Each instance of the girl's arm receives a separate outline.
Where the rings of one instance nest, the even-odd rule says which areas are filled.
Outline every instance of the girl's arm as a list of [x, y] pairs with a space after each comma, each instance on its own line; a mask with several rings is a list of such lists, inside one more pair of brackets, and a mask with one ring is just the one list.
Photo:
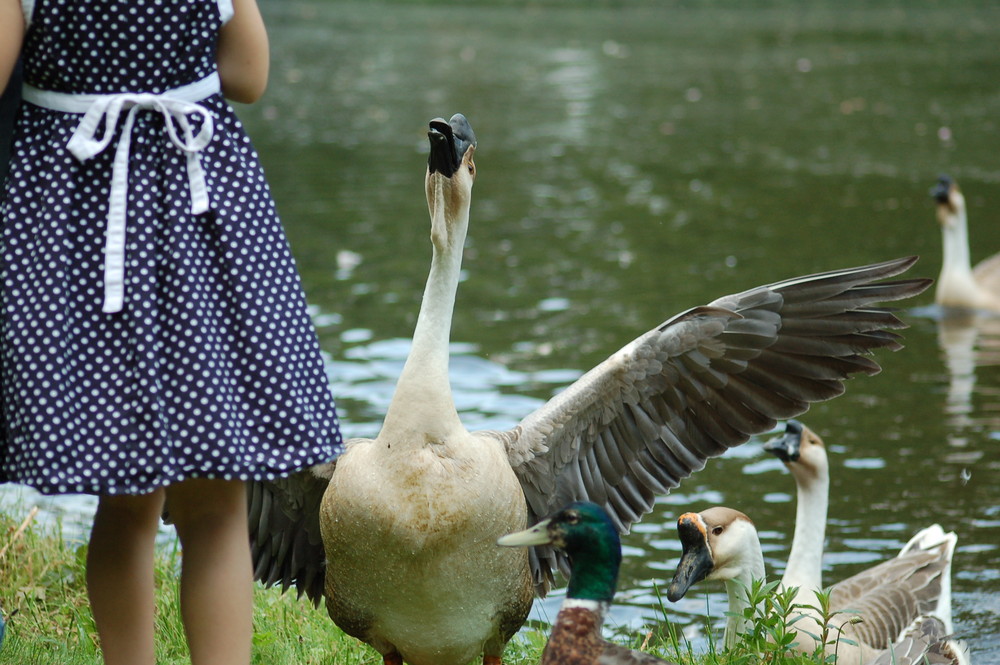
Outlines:
[[0, 93], [6, 88], [12, 71], [17, 61], [20, 52], [25, 30], [23, 13], [20, 0], [0, 0]]
[[[267, 84], [269, 64], [269, 47], [265, 27], [255, 0], [233, 0], [234, 15], [223, 27], [220, 34], [217, 51], [217, 64], [224, 96], [229, 99], [243, 103], [253, 103], [263, 95]], [[0, 0], [8, 4], [11, 0]]]

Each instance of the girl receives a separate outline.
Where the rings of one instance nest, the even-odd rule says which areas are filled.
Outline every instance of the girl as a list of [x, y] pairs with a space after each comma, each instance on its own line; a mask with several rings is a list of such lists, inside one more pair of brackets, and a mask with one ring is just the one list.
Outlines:
[[169, 509], [183, 548], [181, 583], [182, 616], [194, 664], [249, 663], [251, 639], [251, 574], [243, 481], [269, 479], [334, 458], [342, 450], [337, 417], [297, 274], [254, 150], [224, 97], [250, 103], [264, 92], [268, 69], [268, 40], [254, 0], [0, 0], [0, 90], [20, 54], [25, 83], [9, 174], [0, 203], [0, 480], [24, 483], [46, 493], [92, 493], [100, 495], [88, 552], [88, 590], [106, 664], [153, 664], [153, 556], [159, 515]]

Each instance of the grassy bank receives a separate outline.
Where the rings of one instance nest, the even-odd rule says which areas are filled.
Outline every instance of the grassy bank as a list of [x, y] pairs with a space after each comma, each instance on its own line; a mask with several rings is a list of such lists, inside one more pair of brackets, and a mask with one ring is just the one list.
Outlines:
[[[57, 528], [38, 527], [28, 518], [0, 514], [0, 606], [8, 620], [7, 638], [0, 649], [0, 665], [102, 665], [93, 622], [86, 597], [85, 576], [86, 546], [64, 542]], [[274, 589], [256, 587], [255, 592], [253, 664], [272, 665], [380, 665], [381, 659], [376, 652], [337, 629], [322, 610]], [[686, 665], [748, 665], [754, 663], [819, 663], [817, 659], [792, 658], [767, 643], [776, 623], [773, 617], [757, 622], [758, 631], [732, 652], [693, 655], [666, 623], [623, 640], [628, 646], [645, 650]], [[160, 549], [155, 568], [157, 595], [157, 664], [178, 665], [189, 662], [180, 617], [178, 576], [180, 552], [174, 547]], [[540, 631], [522, 631], [509, 647], [504, 659], [507, 665], [525, 665], [538, 662], [547, 636]]]
[[[85, 574], [86, 546], [64, 542], [57, 528], [40, 527], [23, 517], [0, 514], [0, 605], [8, 622], [7, 638], [0, 649], [0, 665], [101, 665], [93, 620], [86, 597]], [[253, 663], [276, 665], [380, 665], [378, 653], [338, 630], [323, 610], [274, 589], [266, 589], [255, 587]], [[164, 665], [189, 663], [179, 611], [179, 549], [171, 547], [159, 550], [155, 570], [157, 594], [157, 664]], [[507, 657], [511, 665], [537, 661], [545, 639], [540, 635], [528, 636], [522, 644], [512, 646]]]
[[[85, 576], [86, 546], [64, 543], [57, 528], [48, 529], [31, 524], [18, 531], [24, 520], [0, 513], [0, 604], [8, 621], [7, 638], [0, 650], [0, 664], [37, 665], [100, 665], [101, 661], [92, 617], [86, 597]], [[255, 592], [254, 633], [254, 663], [274, 665], [295, 664], [310, 665], [380, 663], [375, 653], [336, 629], [325, 613], [290, 595], [282, 595], [276, 591], [257, 588]], [[157, 594], [157, 663], [164, 665], [189, 663], [180, 617], [178, 576], [180, 553], [176, 548], [162, 548], [157, 557], [155, 571]]]

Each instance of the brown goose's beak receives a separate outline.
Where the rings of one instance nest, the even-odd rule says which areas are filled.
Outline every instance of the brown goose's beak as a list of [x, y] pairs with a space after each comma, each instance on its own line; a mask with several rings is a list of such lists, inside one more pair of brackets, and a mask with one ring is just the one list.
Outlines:
[[678, 519], [678, 534], [683, 546], [682, 556], [668, 589], [667, 596], [671, 602], [675, 602], [682, 598], [693, 585], [703, 580], [710, 574], [714, 567], [714, 562], [708, 542], [706, 527], [701, 517], [696, 513], [686, 513]]

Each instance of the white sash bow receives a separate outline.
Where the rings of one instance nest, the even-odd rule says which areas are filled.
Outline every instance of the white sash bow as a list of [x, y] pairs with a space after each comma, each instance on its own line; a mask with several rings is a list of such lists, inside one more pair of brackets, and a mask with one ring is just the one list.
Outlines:
[[[118, 312], [123, 308], [129, 149], [134, 118], [140, 109], [154, 110], [162, 114], [169, 139], [177, 148], [185, 153], [192, 204], [191, 214], [201, 214], [209, 209], [208, 190], [198, 154], [212, 140], [214, 129], [212, 112], [196, 103], [221, 90], [217, 73], [200, 81], [158, 94], [146, 93], [126, 93], [103, 95], [81, 95], [41, 90], [25, 84], [22, 97], [27, 101], [49, 109], [84, 115], [66, 146], [81, 163], [95, 156], [107, 148], [118, 126], [122, 112], [127, 111], [113, 162], [106, 233], [103, 312]], [[193, 130], [190, 115], [201, 116], [202, 122], [196, 135]], [[104, 135], [97, 137], [98, 127], [104, 120]]]

